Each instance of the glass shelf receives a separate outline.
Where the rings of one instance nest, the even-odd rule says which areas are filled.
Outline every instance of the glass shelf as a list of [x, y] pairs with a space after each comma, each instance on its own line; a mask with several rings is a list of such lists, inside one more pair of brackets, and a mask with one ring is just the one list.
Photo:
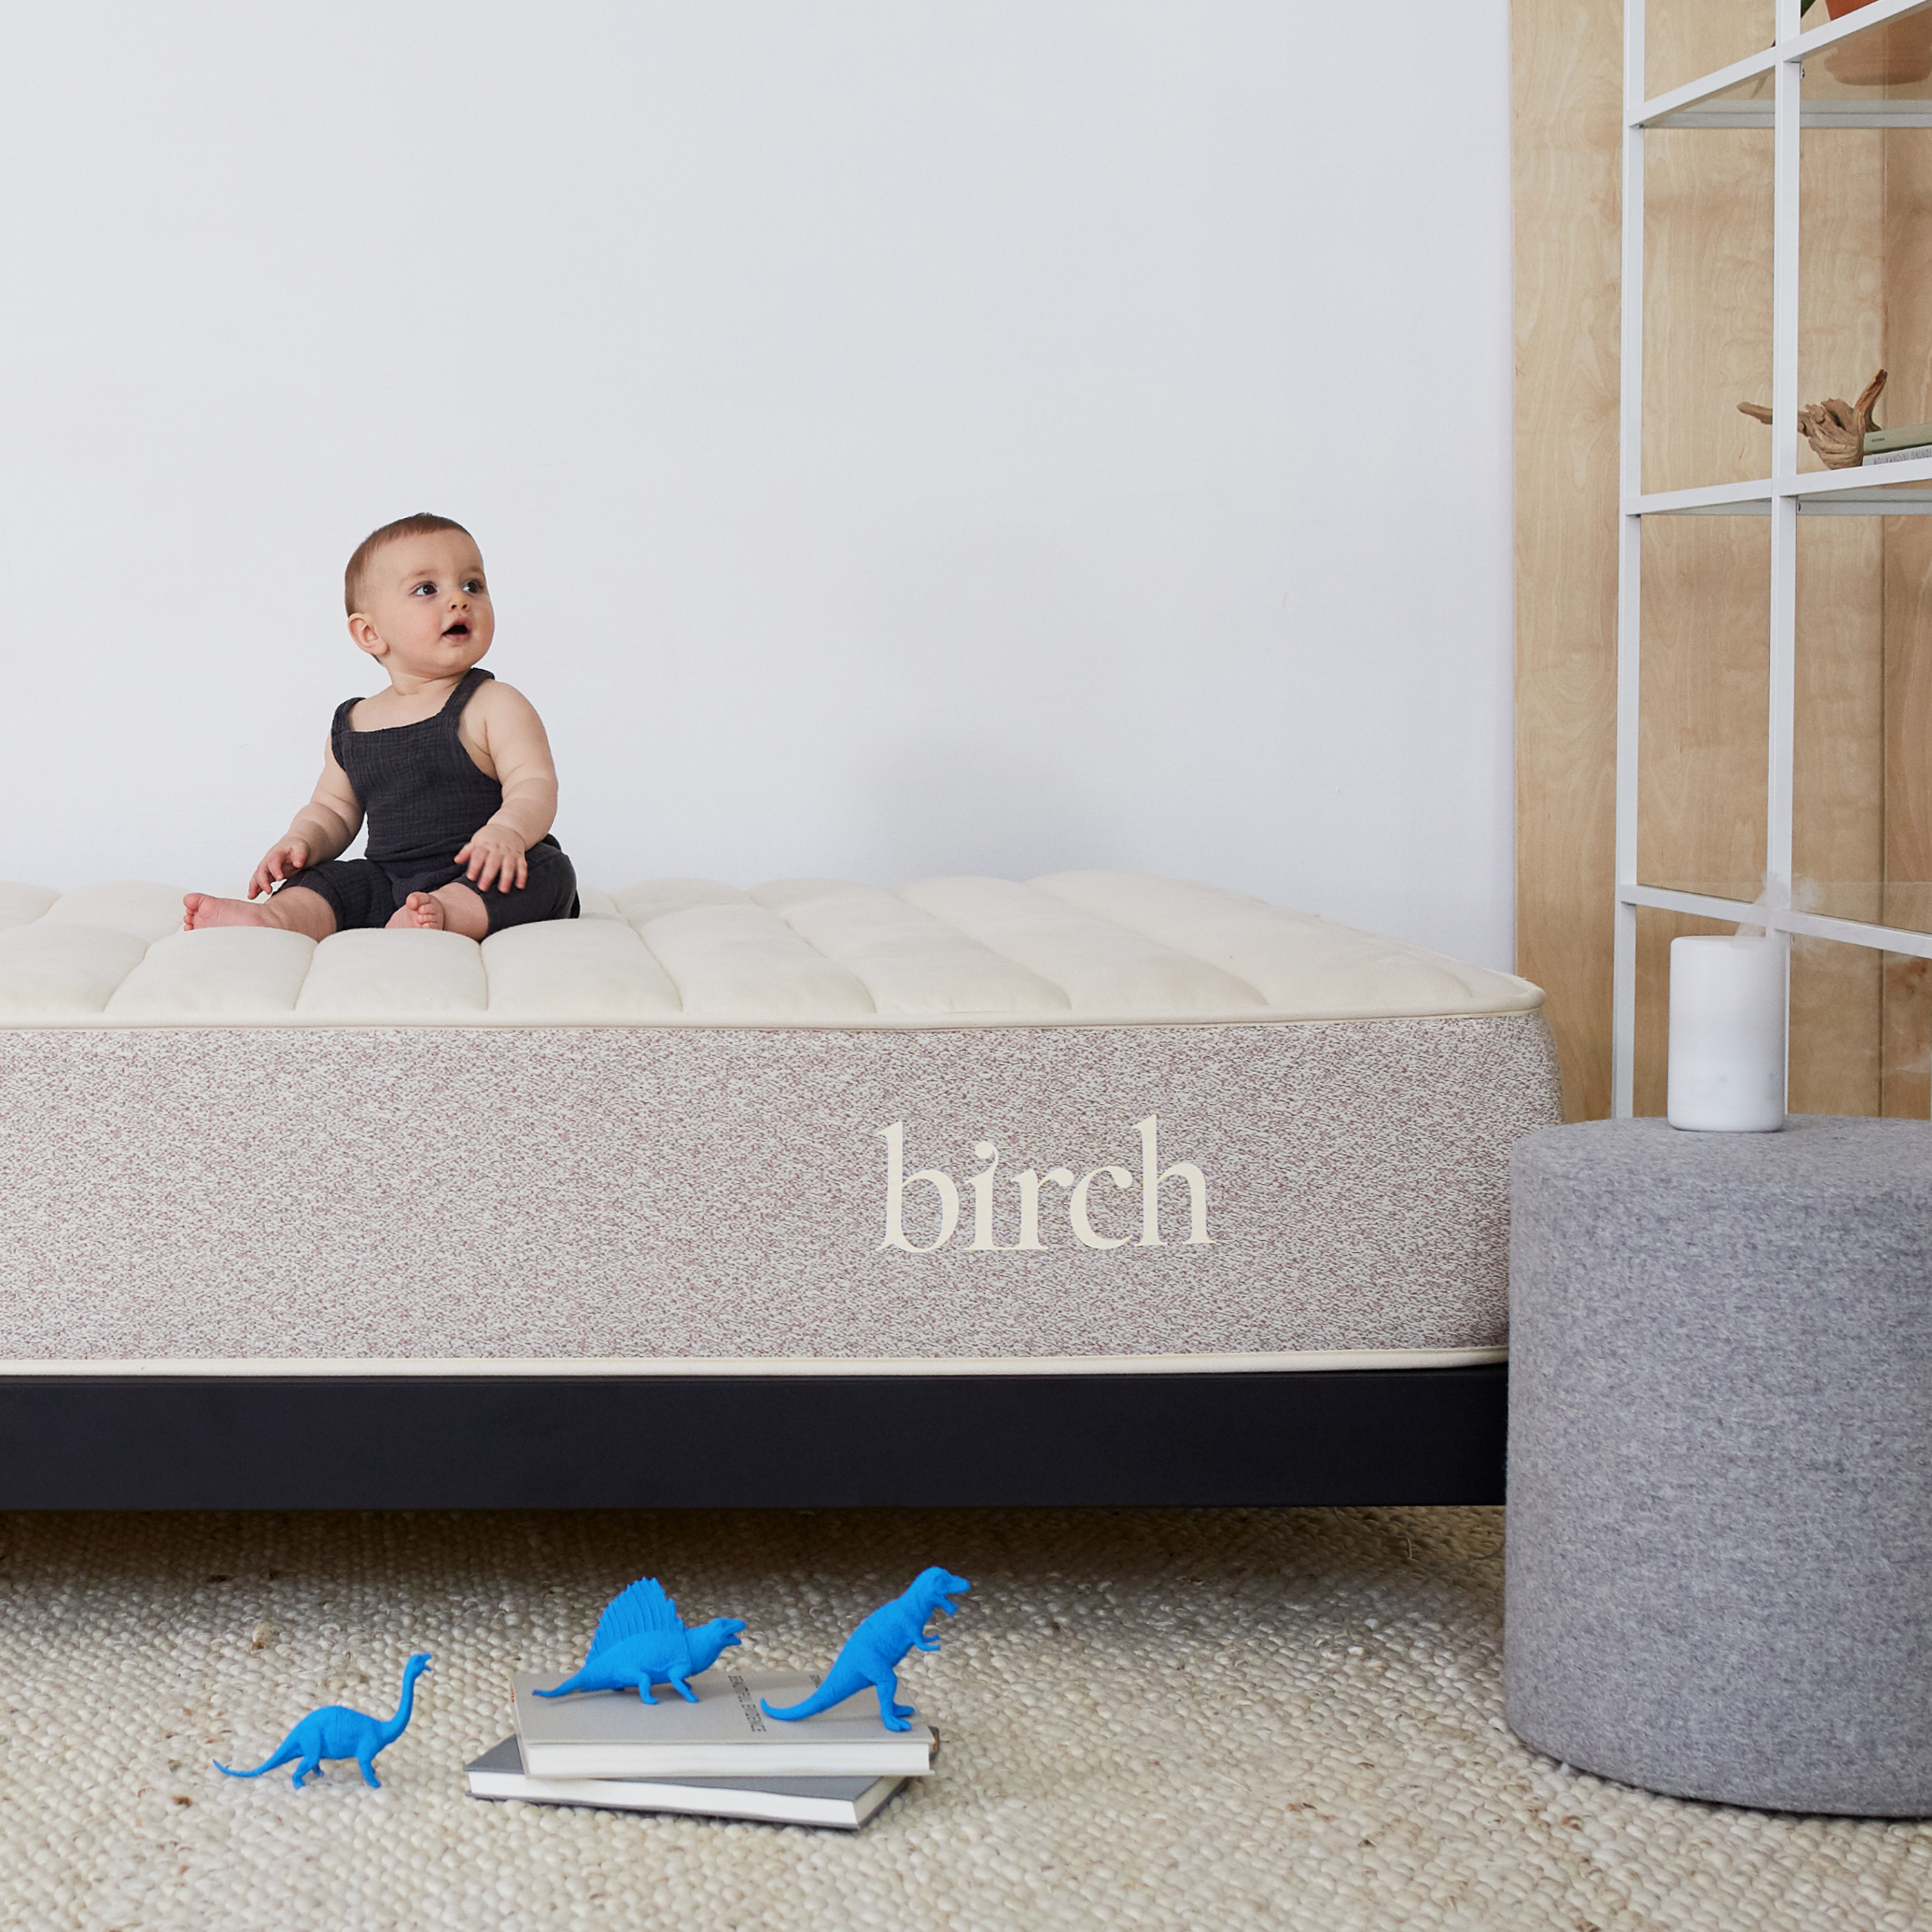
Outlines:
[[[1798, 492], [1797, 511], [1802, 516], [1932, 515], [1932, 488], [1888, 489], [1846, 489], [1828, 495], [1814, 496]], [[1771, 504], [1769, 494], [1753, 500], [1643, 510], [1638, 513], [1654, 515], [1769, 515]]]
[[[1800, 122], [1802, 129], [1932, 128], [1932, 98], [1863, 99], [1856, 98], [1812, 98], [1808, 88], [1800, 106]], [[1774, 104], [1768, 97], [1761, 98], [1715, 98], [1684, 109], [1668, 112], [1642, 124], [1652, 129], [1770, 129], [1774, 124]]]
[[1932, 495], [1932, 447], [1924, 455], [1908, 460], [1835, 470], [1821, 469], [1779, 478], [1763, 477], [1642, 494], [1623, 503], [1625, 514], [1765, 513], [1773, 500], [1794, 496], [1803, 514], [1894, 515], [1924, 514]]
[[[1801, 128], [1906, 128], [1932, 126], [1932, 63], [1920, 75], [1921, 62], [1901, 46], [1895, 71], [1910, 77], [1887, 80], [1846, 80], [1844, 75], [1887, 72], [1885, 36], [1908, 33], [1932, 48], [1932, 8], [1925, 14], [1856, 34], [1805, 60], [1800, 119]], [[1775, 124], [1775, 81], [1772, 72], [1758, 72], [1716, 93], [1646, 118], [1641, 124], [1653, 129], [1769, 129]]]
[[[1796, 914], [1866, 926], [1880, 926], [1915, 936], [1932, 934], [1932, 885], [1923, 881], [1823, 881], [1800, 878], [1796, 886]], [[1639, 890], [1688, 895], [1703, 900], [1722, 902], [1735, 919], [1754, 912], [1763, 889], [1762, 880], [1648, 880]]]
[[1932, 886], [1924, 881], [1830, 882], [1800, 879], [1795, 889], [1799, 910], [1828, 918], [1920, 934], [1932, 933]]
[[[1767, 908], [1748, 895], [1762, 889], [1740, 881], [1717, 881], [1706, 886], [1639, 884], [1619, 887], [1616, 897], [1624, 905], [1681, 913], [1726, 924], [1763, 926], [1811, 937], [1924, 958], [1932, 956], [1932, 886], [1911, 882], [1830, 885], [1806, 880], [1800, 889], [1807, 904], [1794, 908]], [[1853, 908], [1882, 911], [1883, 922], [1862, 916]]]
[[1636, 890], [1649, 893], [1669, 893], [1723, 903], [1731, 918], [1739, 919], [1753, 910], [1764, 889], [1762, 879], [1752, 880], [1675, 880], [1668, 881], [1647, 878]]

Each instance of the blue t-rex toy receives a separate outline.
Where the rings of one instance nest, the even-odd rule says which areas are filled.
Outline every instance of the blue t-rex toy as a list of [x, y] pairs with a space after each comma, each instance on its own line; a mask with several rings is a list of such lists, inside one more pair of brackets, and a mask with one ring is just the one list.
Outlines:
[[650, 1687], [655, 1683], [670, 1684], [689, 1702], [699, 1701], [685, 1679], [710, 1668], [725, 1648], [738, 1645], [745, 1620], [721, 1617], [688, 1630], [678, 1617], [676, 1607], [656, 1579], [643, 1578], [630, 1585], [608, 1604], [592, 1638], [584, 1663], [575, 1675], [551, 1690], [535, 1692], [538, 1696], [556, 1697], [577, 1692], [636, 1688], [646, 1704], [657, 1703]]
[[925, 1626], [936, 1610], [956, 1616], [958, 1607], [949, 1597], [971, 1590], [971, 1582], [937, 1566], [924, 1570], [906, 1592], [867, 1616], [849, 1637], [820, 1686], [799, 1704], [779, 1709], [760, 1699], [766, 1714], [788, 1722], [807, 1718], [841, 1702], [870, 1684], [877, 1691], [882, 1722], [890, 1731], [907, 1731], [915, 1708], [896, 1703], [896, 1667], [910, 1650], [937, 1650], [941, 1639], [926, 1635]]
[[255, 1778], [292, 1759], [301, 1759], [292, 1778], [298, 1790], [325, 1759], [356, 1759], [364, 1780], [371, 1788], [381, 1788], [373, 1770], [374, 1758], [403, 1733], [411, 1719], [415, 1682], [431, 1664], [431, 1653], [411, 1655], [405, 1667], [398, 1708], [386, 1721], [339, 1705], [320, 1708], [301, 1719], [266, 1762], [250, 1770], [237, 1771], [215, 1761], [215, 1768], [233, 1777]]

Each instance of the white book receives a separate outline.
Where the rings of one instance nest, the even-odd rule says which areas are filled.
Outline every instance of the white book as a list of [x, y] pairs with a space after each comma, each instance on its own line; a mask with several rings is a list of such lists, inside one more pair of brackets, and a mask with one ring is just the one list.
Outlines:
[[857, 1830], [903, 1788], [906, 1780], [897, 1777], [724, 1778], [686, 1778], [676, 1780], [558, 1779], [535, 1777], [525, 1773], [517, 1739], [512, 1736], [466, 1766], [469, 1793], [478, 1799], [680, 1813]]
[[655, 1686], [656, 1703], [648, 1705], [633, 1691], [589, 1691], [550, 1700], [534, 1695], [566, 1681], [567, 1673], [517, 1673], [513, 1680], [514, 1716], [523, 1763], [528, 1775], [545, 1778], [611, 1778], [885, 1777], [925, 1776], [930, 1771], [934, 1735], [923, 1723], [898, 1733], [885, 1729], [871, 1688], [809, 1718], [792, 1722], [769, 1718], [760, 1708], [761, 1697], [777, 1706], [796, 1705], [818, 1686], [818, 1677], [798, 1671], [736, 1671], [716, 1667], [688, 1679], [697, 1702], [687, 1702], [668, 1685]]

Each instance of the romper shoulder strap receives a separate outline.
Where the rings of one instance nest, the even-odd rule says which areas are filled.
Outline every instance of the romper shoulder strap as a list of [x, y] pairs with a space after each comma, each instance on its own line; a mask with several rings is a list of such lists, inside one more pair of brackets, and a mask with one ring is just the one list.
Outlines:
[[439, 715], [454, 726], [460, 719], [462, 713], [483, 682], [493, 680], [493, 673], [478, 667], [468, 672], [453, 692]]
[[330, 733], [330, 745], [338, 765], [346, 770], [343, 749], [343, 740], [351, 732], [350, 715], [356, 705], [362, 701], [361, 695], [343, 701], [337, 708], [333, 716]]

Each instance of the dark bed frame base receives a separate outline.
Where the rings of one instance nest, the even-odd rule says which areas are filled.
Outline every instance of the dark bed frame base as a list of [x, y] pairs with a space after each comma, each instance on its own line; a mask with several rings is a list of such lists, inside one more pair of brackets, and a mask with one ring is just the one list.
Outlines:
[[148, 1510], [642, 1507], [1430, 1505], [1501, 1502], [1503, 1495], [1506, 1368], [1502, 1364], [1441, 1369], [1307, 1373], [754, 1377], [53, 1376], [0, 1378], [0, 1508]]

